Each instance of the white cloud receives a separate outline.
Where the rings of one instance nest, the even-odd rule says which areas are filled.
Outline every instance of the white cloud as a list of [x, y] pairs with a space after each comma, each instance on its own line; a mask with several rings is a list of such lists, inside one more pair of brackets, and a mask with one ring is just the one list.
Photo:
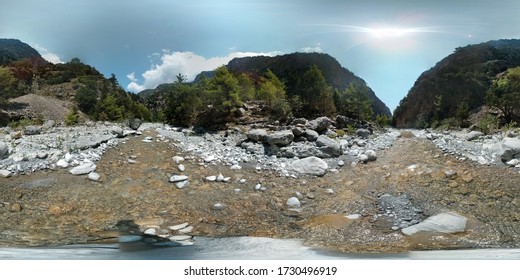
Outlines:
[[64, 63], [58, 55], [49, 51], [49, 50], [37, 44], [31, 44], [32, 47], [37, 50], [44, 59], [54, 64]]
[[216, 57], [206, 58], [191, 52], [168, 52], [167, 50], [163, 50], [160, 63], [152, 65], [149, 70], [146, 71], [142, 74], [143, 82], [141, 85], [135, 77], [135, 73], [128, 74], [127, 77], [131, 82], [127, 87], [128, 91], [137, 92], [147, 89], [152, 89], [163, 83], [172, 83], [176, 80], [176, 76], [179, 74], [186, 76], [188, 81], [192, 81], [196, 76], [203, 71], [208, 71], [213, 70], [227, 63], [234, 58], [242, 57], [261, 56], [273, 56], [282, 53], [276, 52], [259, 53], [251, 52], [233, 52], [223, 57]]
[[320, 46], [315, 46], [317, 47], [305, 47], [300, 49], [300, 51], [304, 52], [305, 53], [309, 53], [316, 52], [320, 53], [323, 52], [323, 51]]

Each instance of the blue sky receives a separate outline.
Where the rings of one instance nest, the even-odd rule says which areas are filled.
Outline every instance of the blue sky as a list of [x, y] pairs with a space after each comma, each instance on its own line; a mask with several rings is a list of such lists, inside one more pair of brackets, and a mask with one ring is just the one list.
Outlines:
[[134, 92], [146, 88], [152, 88], [161, 83], [173, 81], [179, 72], [192, 78], [200, 71], [212, 69], [226, 63], [234, 57], [253, 55], [273, 55], [303, 51], [315, 51], [327, 53], [336, 58], [342, 65], [361, 77], [388, 106], [393, 111], [421, 73], [452, 52], [456, 47], [498, 39], [520, 38], [520, 0], [497, 0], [493, 1], [475, 0], [346, 0], [342, 1], [326, 0], [315, 1], [301, 0], [239, 0], [221, 1], [199, 0], [179, 1], [175, 0], [121, 1], [93, 0], [1, 0], [0, 17], [0, 38], [16, 38], [30, 44], [52, 62], [68, 61], [75, 56], [95, 67], [107, 77], [114, 72], [123, 88]]

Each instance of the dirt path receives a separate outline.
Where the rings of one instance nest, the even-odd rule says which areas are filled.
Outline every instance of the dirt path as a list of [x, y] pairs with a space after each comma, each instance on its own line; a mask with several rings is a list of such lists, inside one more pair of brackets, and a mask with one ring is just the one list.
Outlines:
[[[412, 249], [520, 246], [520, 198], [520, 175], [505, 168], [479, 166], [442, 155], [429, 141], [412, 138], [400, 138], [391, 149], [380, 152], [377, 161], [353, 167], [348, 163], [336, 173], [330, 173], [320, 178], [285, 178], [269, 171], [250, 169], [232, 170], [226, 166], [203, 164], [201, 159], [180, 153], [169, 142], [159, 141], [154, 132], [148, 132], [143, 135], [131, 138], [128, 142], [108, 151], [98, 165], [97, 171], [102, 175], [100, 182], [92, 182], [83, 177], [72, 176], [65, 170], [42, 172], [0, 180], [0, 246], [28, 246], [79, 243], [112, 238], [118, 235], [115, 225], [119, 220], [131, 219], [143, 226], [158, 226], [162, 228], [184, 222], [194, 226], [193, 234], [200, 236], [259, 236], [283, 238], [303, 238], [308, 245], [333, 248], [353, 252], [394, 252]], [[467, 233], [453, 235], [421, 235], [410, 238], [391, 228], [391, 222], [378, 203], [384, 193], [401, 199], [420, 210], [424, 217], [443, 211], [456, 211], [469, 219]], [[189, 186], [179, 190], [167, 180], [173, 174], [183, 174], [189, 176]], [[285, 205], [288, 198], [299, 195], [302, 205], [300, 212], [292, 211]], [[203, 178], [221, 173], [232, 178], [229, 183], [207, 182]], [[185, 171], [181, 172], [171, 158], [175, 155], [185, 156]], [[224, 210], [214, 210], [212, 206], [217, 203], [224, 205]], [[449, 179], [444, 172], [451, 170], [458, 174]], [[145, 136], [153, 136], [153, 143], [142, 142]], [[257, 183], [265, 187], [265, 191], [254, 190]], [[352, 214], [360, 214], [358, 219], [344, 218]], [[136, 163], [128, 163], [130, 158], [135, 158]]]

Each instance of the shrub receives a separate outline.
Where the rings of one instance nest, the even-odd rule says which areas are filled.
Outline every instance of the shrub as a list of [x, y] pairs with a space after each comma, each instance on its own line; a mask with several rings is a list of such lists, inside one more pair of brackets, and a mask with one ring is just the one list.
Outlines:
[[71, 126], [77, 124], [79, 121], [79, 116], [78, 109], [75, 107], [73, 107], [68, 113], [65, 117], [65, 123], [67, 126]]
[[484, 133], [487, 134], [493, 133], [499, 127], [499, 123], [497, 117], [493, 115], [489, 114], [486, 114], [485, 116], [479, 119], [476, 125], [479, 130]]

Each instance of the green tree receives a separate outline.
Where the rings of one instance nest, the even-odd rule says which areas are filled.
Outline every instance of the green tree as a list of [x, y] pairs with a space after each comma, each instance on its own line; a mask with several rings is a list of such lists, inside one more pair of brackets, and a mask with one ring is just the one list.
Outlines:
[[310, 115], [329, 115], [335, 112], [336, 110], [333, 99], [333, 91], [332, 87], [328, 85], [321, 71], [318, 66], [314, 65], [304, 74], [301, 84], [301, 94], [303, 105], [303, 110]]
[[238, 80], [238, 84], [240, 88], [240, 97], [242, 101], [247, 101], [252, 100], [254, 99], [256, 95], [256, 91], [255, 86], [251, 78], [246, 73], [241, 73], [237, 78]]
[[93, 116], [96, 111], [97, 99], [97, 95], [96, 91], [90, 88], [86, 87], [82, 87], [76, 91], [75, 100], [80, 110], [90, 116]]
[[225, 66], [221, 66], [215, 70], [215, 74], [213, 78], [209, 81], [208, 89], [209, 97], [213, 100], [213, 104], [217, 110], [221, 110], [226, 111], [228, 115], [243, 104], [240, 98], [240, 88], [238, 84], [238, 80], [231, 74]]
[[520, 67], [516, 67], [507, 70], [506, 73], [496, 80], [493, 83], [486, 97], [486, 102], [488, 106], [494, 107], [501, 111], [503, 115], [505, 123], [509, 123], [520, 120]]
[[0, 66], [0, 108], [6, 107], [7, 103], [7, 99], [11, 97], [13, 90], [15, 90], [15, 86], [17, 81], [10, 69], [6, 67]]
[[167, 106], [165, 113], [166, 119], [171, 123], [187, 126], [195, 124], [202, 109], [203, 103], [201, 99], [201, 95], [199, 89], [195, 86], [183, 83], [184, 79], [178, 79], [172, 91], [168, 93]]
[[265, 74], [265, 78], [262, 82], [259, 89], [258, 93], [258, 97], [262, 100], [266, 100], [270, 109], [273, 109], [275, 101], [279, 99], [285, 99], [285, 92], [284, 85], [272, 71], [269, 68]]
[[65, 123], [67, 126], [71, 126], [77, 124], [79, 121], [79, 113], [77, 108], [75, 107], [73, 107], [67, 114], [65, 117]]
[[124, 118], [124, 108], [118, 104], [118, 99], [115, 93], [109, 93], [105, 99], [101, 100], [99, 107], [99, 113], [98, 118], [99, 120], [118, 121], [122, 121]]
[[367, 87], [353, 83], [350, 83], [348, 87], [344, 91], [344, 110], [347, 116], [360, 120], [370, 120], [373, 114], [371, 106], [371, 101], [368, 92]]

